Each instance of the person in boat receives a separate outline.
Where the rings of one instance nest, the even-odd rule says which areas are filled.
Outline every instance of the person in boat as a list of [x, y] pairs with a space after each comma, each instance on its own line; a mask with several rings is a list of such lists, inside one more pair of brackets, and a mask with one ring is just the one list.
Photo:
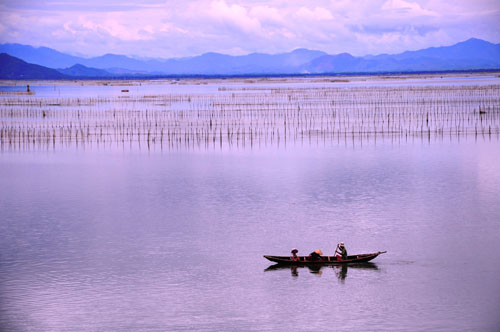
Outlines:
[[323, 254], [321, 250], [319, 249], [317, 249], [309, 254], [308, 259], [308, 260], [313, 261], [317, 261], [321, 259], [321, 255]]
[[347, 251], [343, 242], [342, 242], [338, 244], [336, 251], [337, 257], [343, 260], [346, 260], [347, 258]]
[[291, 256], [292, 261], [300, 261], [300, 258], [297, 256], [298, 250], [299, 249], [293, 248], [291, 252], [292, 254], [292, 258]]

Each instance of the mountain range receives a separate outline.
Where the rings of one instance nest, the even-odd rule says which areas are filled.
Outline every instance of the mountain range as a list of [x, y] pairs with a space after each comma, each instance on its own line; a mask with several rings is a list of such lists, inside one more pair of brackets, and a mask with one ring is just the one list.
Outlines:
[[[348, 53], [332, 55], [317, 50], [299, 49], [287, 53], [273, 54], [254, 53], [241, 56], [232, 56], [213, 52], [191, 57], [165, 59], [135, 58], [123, 55], [107, 54], [97, 57], [87, 58], [69, 55], [46, 47], [36, 48], [28, 45], [14, 44], [0, 44], [0, 53], [4, 53], [21, 60], [27, 64], [42, 66], [55, 71], [68, 78], [104, 78], [188, 75], [270, 75], [364, 73], [442, 71], [485, 70], [500, 70], [500, 44], [495, 44], [482, 40], [473, 38], [451, 46], [433, 47], [416, 51], [408, 51], [398, 54], [369, 55], [356, 57]], [[2, 55], [0, 59], [0, 66], [5, 67], [9, 63], [9, 73], [5, 72], [4, 68], [0, 68], [0, 77], [14, 79], [41, 78], [42, 72], [40, 67], [27, 67], [16, 74], [15, 69], [20, 70], [20, 63]], [[57, 78], [53, 71], [44, 71], [51, 78]], [[33, 75], [28, 74], [33, 70]]]

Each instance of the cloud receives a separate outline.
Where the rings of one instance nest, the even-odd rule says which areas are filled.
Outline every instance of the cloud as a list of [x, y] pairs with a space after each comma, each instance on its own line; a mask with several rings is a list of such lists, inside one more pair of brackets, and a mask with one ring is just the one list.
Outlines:
[[319, 7], [314, 7], [316, 8], [312, 9], [305, 7], [300, 7], [297, 11], [295, 15], [298, 19], [309, 21], [314, 21], [318, 20], [320, 21], [329, 20], [333, 19], [331, 12], [327, 9]]
[[258, 19], [250, 17], [248, 12], [246, 8], [242, 6], [235, 4], [231, 5], [227, 5], [225, 1], [221, 0], [217, 0], [212, 2], [210, 7], [208, 11], [208, 15], [212, 18], [214, 23], [221, 23], [227, 25], [232, 28], [235, 28], [247, 33], [260, 33], [261, 25]]
[[77, 20], [66, 21], [63, 25], [63, 28], [75, 35], [79, 33], [91, 34], [93, 33], [102, 37], [103, 38], [114, 38], [126, 42], [144, 40], [150, 40], [154, 38], [155, 28], [146, 21], [140, 22], [143, 24], [131, 24], [129, 15], [122, 13], [108, 13], [103, 16], [83, 15], [79, 16]]
[[286, 24], [283, 11], [281, 11], [276, 8], [265, 5], [261, 6], [260, 5], [251, 8], [249, 13], [251, 17], [258, 19], [262, 24], [274, 26], [282, 26]]
[[381, 6], [382, 10], [386, 11], [390, 11], [407, 16], [439, 16], [438, 14], [430, 10], [424, 9], [417, 3], [413, 2], [409, 2], [402, 0], [388, 0]]
[[12, 42], [51, 47], [63, 51], [100, 55], [109, 52], [152, 57], [168, 57], [189, 56], [211, 51], [234, 54], [245, 54], [253, 52], [279, 53], [289, 51], [299, 47], [322, 50], [332, 54], [344, 52], [360, 55], [371, 53], [395, 53], [409, 49], [452, 44], [473, 37], [500, 43], [500, 3], [495, 0], [446, 0], [442, 1], [428, 0], [345, 0], [331, 1], [279, 0], [268, 2], [257, 0], [195, 0], [181, 1], [149, 0], [138, 3], [126, 0], [100, 1], [93, 0], [73, 1], [28, 0], [24, 1], [5, 1], [0, 4], [0, 42]]

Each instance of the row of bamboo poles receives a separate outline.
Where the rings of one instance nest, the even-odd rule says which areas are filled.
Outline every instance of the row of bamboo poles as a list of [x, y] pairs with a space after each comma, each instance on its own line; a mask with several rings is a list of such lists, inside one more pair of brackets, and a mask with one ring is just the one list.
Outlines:
[[30, 95], [4, 96], [0, 98], [0, 149], [26, 149], [86, 147], [99, 146], [107, 147], [120, 146], [147, 148], [167, 148], [250, 147], [268, 145], [340, 142], [351, 140], [370, 142], [378, 139], [405, 140], [418, 138], [426, 140], [472, 136], [498, 140], [500, 133], [500, 85], [474, 86], [437, 85], [433, 86], [406, 86], [333, 88], [329, 87], [275, 88], [246, 88], [220, 89], [216, 93], [193, 94], [168, 94], [137, 96], [58, 98], [47, 98]]

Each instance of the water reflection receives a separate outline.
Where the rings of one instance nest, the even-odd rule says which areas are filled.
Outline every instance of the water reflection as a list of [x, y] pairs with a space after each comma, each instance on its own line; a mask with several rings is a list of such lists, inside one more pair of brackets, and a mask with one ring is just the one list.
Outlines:
[[286, 270], [290, 269], [291, 275], [293, 277], [298, 277], [299, 275], [300, 269], [307, 269], [310, 273], [315, 275], [321, 277], [323, 273], [326, 269], [333, 269], [338, 279], [343, 282], [347, 278], [348, 269], [365, 270], [379, 270], [378, 266], [374, 263], [369, 262], [365, 263], [351, 264], [349, 265], [345, 264], [339, 265], [311, 265], [307, 266], [303, 265], [293, 266], [278, 264], [271, 265], [264, 270], [266, 272], [280, 270]]

